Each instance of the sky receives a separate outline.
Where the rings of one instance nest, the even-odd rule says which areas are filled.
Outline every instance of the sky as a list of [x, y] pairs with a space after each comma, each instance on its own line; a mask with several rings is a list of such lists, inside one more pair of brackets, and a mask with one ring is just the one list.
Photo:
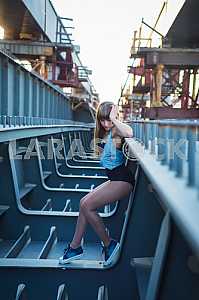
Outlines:
[[[94, 86], [100, 97], [100, 101], [113, 101], [117, 104], [121, 91], [121, 86], [123, 86], [127, 77], [127, 67], [130, 63], [130, 49], [134, 30], [138, 30], [141, 23], [142, 17], [149, 24], [153, 26], [163, 4], [164, 0], [85, 0], [72, 0], [68, 1], [62, 0], [51, 0], [59, 16], [73, 18], [73, 22], [69, 24], [76, 28], [72, 31], [72, 37], [74, 45], [80, 45], [80, 57], [83, 64], [93, 71], [90, 78]], [[167, 18], [165, 13], [163, 16], [158, 29], [164, 34], [167, 29], [172, 22], [174, 17], [184, 1], [182, 0], [168, 0]], [[149, 31], [145, 28], [148, 38]], [[168, 11], [171, 11], [169, 16]]]

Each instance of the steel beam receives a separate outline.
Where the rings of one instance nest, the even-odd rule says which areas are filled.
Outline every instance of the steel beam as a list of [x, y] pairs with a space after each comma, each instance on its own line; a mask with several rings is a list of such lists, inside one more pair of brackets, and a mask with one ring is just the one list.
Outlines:
[[67, 48], [73, 48], [72, 44], [62, 44], [58, 43], [42, 42], [37, 42], [27, 41], [21, 40], [23, 41], [15, 40], [0, 40], [0, 48], [8, 50], [12, 53], [16, 55], [38, 56], [47, 56], [51, 57], [53, 54], [54, 50], [56, 47]]
[[[16, 121], [16, 125], [39, 125], [47, 125], [46, 121], [43, 123], [27, 123], [25, 119], [37, 118], [44, 119], [57, 119], [61, 117], [61, 113], [58, 117], [57, 111], [66, 112], [62, 116], [63, 119], [72, 119], [72, 112], [69, 98], [64, 94], [62, 90], [44, 80], [33, 72], [29, 72], [22, 66], [18, 64], [10, 57], [2, 51], [0, 49], [0, 116], [6, 120], [1, 124], [9, 125], [5, 118], [11, 119], [12, 126]], [[49, 107], [47, 108], [49, 97], [52, 102], [52, 111]], [[19, 122], [17, 120], [24, 118], [24, 120]], [[15, 121], [12, 122], [12, 117]], [[1, 117], [0, 119], [0, 125], [1, 123]], [[50, 125], [53, 123], [47, 123]]]
[[199, 118], [199, 109], [183, 109], [179, 108], [161, 107], [156, 107], [150, 108], [146, 107], [142, 109], [142, 118], [157, 119], [195, 119]]
[[191, 49], [171, 48], [140, 48], [140, 49], [137, 54], [143, 57], [145, 57], [145, 66], [148, 67], [154, 67], [158, 64], [162, 64], [166, 66], [167, 67], [172, 66], [170, 67], [187, 68], [192, 68], [198, 66], [199, 66], [199, 49]]
[[11, 128], [0, 130], [0, 143], [14, 140], [27, 138], [32, 137], [36, 137], [46, 135], [52, 135], [58, 133], [62, 133], [68, 131], [74, 131], [79, 130], [88, 131], [92, 128], [93, 128], [92, 124], [90, 125], [82, 125], [75, 122], [73, 122], [74, 124], [67, 125], [63, 125], [43, 126], [31, 127]]

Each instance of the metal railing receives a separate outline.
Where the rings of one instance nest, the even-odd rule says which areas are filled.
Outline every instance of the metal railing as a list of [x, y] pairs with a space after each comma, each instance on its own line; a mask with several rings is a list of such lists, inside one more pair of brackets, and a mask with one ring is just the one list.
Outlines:
[[42, 79], [40, 76], [30, 72], [20, 65], [11, 57], [1, 50], [0, 51], [0, 112], [1, 120], [0, 124], [4, 126], [18, 125], [20, 126], [24, 124], [29, 125], [56, 124], [63, 124], [64, 120], [73, 120], [73, 114], [69, 99], [65, 95], [61, 89]]
[[199, 120], [137, 120], [132, 123], [132, 127], [134, 132], [134, 138], [128, 140], [129, 150], [129, 159], [137, 159], [139, 163], [151, 182], [153, 187], [157, 192], [164, 207], [170, 211], [175, 223], [176, 223], [195, 252], [199, 254], [199, 164]]
[[199, 120], [186, 120], [178, 121], [174, 120], [142, 121], [137, 120], [137, 121], [133, 123], [134, 135], [135, 138], [142, 143], [145, 149], [149, 150], [150, 154], [163, 165], [168, 165], [168, 170], [174, 171], [176, 176], [182, 178], [186, 178], [187, 184], [193, 186], [198, 186], [197, 180], [199, 177], [199, 160], [198, 162], [199, 154]]
[[[2, 115], [4, 116], [0, 116], [0, 128], [10, 128], [25, 127], [40, 126], [44, 126], [63, 125], [68, 125], [72, 124], [77, 125], [85, 125], [85, 123], [81, 122], [74, 121], [70, 120], [63, 119], [43, 118], [39, 117], [23, 116], [10, 116]], [[93, 123], [86, 123], [92, 127]]]

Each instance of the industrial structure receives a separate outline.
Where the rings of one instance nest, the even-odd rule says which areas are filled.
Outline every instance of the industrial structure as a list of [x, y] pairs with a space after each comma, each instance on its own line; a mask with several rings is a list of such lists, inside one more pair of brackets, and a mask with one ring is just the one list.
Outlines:
[[99, 101], [98, 96], [89, 77], [90, 71], [87, 67], [83, 66], [79, 56], [80, 48], [78, 45], [74, 45], [70, 33], [73, 28], [71, 25], [73, 20], [69, 18], [59, 17], [50, 1], [38, 1], [36, 4], [31, 1], [15, 1], [14, 6], [12, 1], [0, 1], [0, 12], [1, 10], [0, 20], [1, 26], [4, 31], [3, 37], [0, 41], [0, 48], [3, 52], [29, 70], [34, 74], [38, 75], [43, 79], [61, 89], [70, 102], [74, 110], [81, 108], [90, 110], [91, 118], [93, 118], [95, 110]]
[[[131, 51], [132, 63], [128, 66], [129, 79], [121, 94], [119, 105], [124, 118], [133, 128], [133, 138], [125, 138], [123, 150], [132, 176], [133, 190], [129, 196], [99, 209], [99, 213], [112, 236], [120, 242], [120, 250], [109, 265], [104, 264], [101, 243], [93, 230], [88, 226], [83, 242], [85, 251], [82, 258], [61, 266], [58, 261], [67, 243], [71, 241], [79, 213], [79, 201], [96, 187], [108, 180], [104, 169], [99, 163], [99, 158], [94, 155], [93, 143], [95, 112], [100, 99], [89, 77], [90, 71], [81, 63], [78, 45], [74, 45], [70, 33], [71, 19], [59, 17], [50, 0], [0, 0], [0, 25], [2, 29], [2, 38], [0, 42], [0, 263], [0, 299], [5, 300], [56, 300], [78, 300], [82, 298], [88, 300], [199, 300], [199, 140], [198, 75], [199, 57], [198, 18], [199, 4], [197, 0], [184, 0], [166, 35], [161, 35], [162, 47], [152, 45], [152, 36], [142, 37], [142, 30], [135, 32]], [[142, 24], [160, 36], [157, 25], [168, 4], [172, 6], [173, 0], [164, 2], [154, 27], [142, 19]]]
[[[127, 91], [123, 93], [119, 103], [124, 109], [126, 119], [130, 118], [129, 113], [133, 112], [134, 118], [137, 115], [146, 118], [198, 118], [199, 95], [198, 70], [199, 66], [198, 59], [198, 39], [194, 29], [198, 25], [193, 21], [196, 16], [194, 15], [197, 8], [197, 3], [193, 1], [185, 1], [180, 10], [175, 20], [164, 37], [157, 29], [161, 18], [166, 18], [168, 13], [168, 4], [170, 4], [170, 9], [173, 10], [173, 3], [168, 1], [164, 1], [159, 14], [153, 27], [142, 19], [140, 28], [134, 32], [130, 57], [132, 59], [131, 64], [128, 68], [129, 76], [131, 80]], [[144, 27], [148, 27], [150, 31], [148, 35], [144, 35]], [[167, 9], [167, 15], [164, 14]], [[157, 43], [157, 34], [159, 38]]]

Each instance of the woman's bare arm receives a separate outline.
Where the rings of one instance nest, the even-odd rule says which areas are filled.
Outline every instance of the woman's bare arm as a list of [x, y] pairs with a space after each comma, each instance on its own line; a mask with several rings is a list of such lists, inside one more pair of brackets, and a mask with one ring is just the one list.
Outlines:
[[110, 119], [114, 124], [116, 128], [116, 130], [119, 136], [124, 137], [133, 137], [133, 132], [132, 128], [128, 125], [123, 123], [117, 119], [117, 113], [118, 115], [117, 108], [116, 106], [112, 106], [112, 109], [109, 116]]

